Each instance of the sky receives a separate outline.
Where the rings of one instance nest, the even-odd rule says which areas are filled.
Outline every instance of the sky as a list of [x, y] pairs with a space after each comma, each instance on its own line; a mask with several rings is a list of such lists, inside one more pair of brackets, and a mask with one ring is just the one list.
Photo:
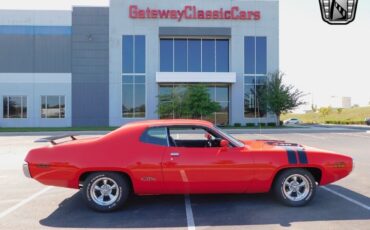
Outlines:
[[[302, 111], [311, 107], [312, 102], [320, 107], [329, 105], [336, 106], [343, 96], [352, 97], [352, 104], [357, 104], [364, 106], [370, 104], [370, 70], [367, 65], [370, 65], [370, 13], [370, 0], [359, 0], [356, 20], [347, 26], [333, 26], [322, 21], [318, 0], [280, 0], [280, 70], [285, 73], [285, 82], [293, 85], [307, 94], [304, 99], [308, 104], [298, 109]], [[80, 6], [86, 5], [93, 6], [107, 6], [110, 2], [106, 0], [0, 0], [0, 9], [71, 9], [71, 5]]]
[[366, 0], [359, 0], [357, 12], [355, 21], [348, 25], [342, 26], [338, 26], [330, 25], [322, 21], [320, 11], [318, 0], [280, 0], [280, 69], [287, 74], [284, 80], [308, 94], [306, 100], [309, 104], [303, 108], [310, 108], [312, 101], [319, 106], [327, 106], [331, 104], [335, 107], [335, 102], [344, 96], [352, 97], [352, 104], [368, 105], [370, 101], [370, 57], [370, 1]]

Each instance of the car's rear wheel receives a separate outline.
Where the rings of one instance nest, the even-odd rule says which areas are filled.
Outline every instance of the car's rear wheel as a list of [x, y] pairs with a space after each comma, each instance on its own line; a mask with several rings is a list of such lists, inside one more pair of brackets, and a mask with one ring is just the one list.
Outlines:
[[284, 204], [290, 206], [298, 207], [299, 206], [303, 206], [310, 202], [314, 196], [316, 191], [316, 183], [312, 175], [309, 171], [302, 169], [288, 169], [279, 174], [275, 181], [274, 188], [274, 192], [278, 200]]
[[121, 208], [128, 198], [130, 193], [130, 185], [127, 179], [121, 175], [117, 173], [111, 172], [97, 172], [89, 175], [84, 182], [84, 185], [82, 191], [84, 199], [89, 207], [97, 211], [106, 212], [113, 211]]

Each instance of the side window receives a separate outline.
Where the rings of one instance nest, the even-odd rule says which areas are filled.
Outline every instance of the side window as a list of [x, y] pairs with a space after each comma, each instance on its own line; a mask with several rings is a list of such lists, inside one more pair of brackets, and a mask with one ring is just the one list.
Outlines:
[[219, 147], [220, 145], [221, 137], [207, 129], [203, 127], [191, 126], [174, 126], [169, 128], [169, 143], [171, 146], [178, 147], [198, 148], [202, 148]]
[[208, 134], [208, 132], [204, 129], [200, 127], [182, 126], [184, 127], [178, 126], [179, 127], [174, 126], [176, 127], [170, 127], [169, 130], [170, 137], [174, 140], [180, 140], [178, 141], [185, 140], [191, 140], [206, 141], [207, 139], [206, 134]]
[[167, 137], [167, 131], [165, 127], [156, 127], [152, 128], [149, 128], [141, 135], [140, 140], [141, 142], [151, 144], [159, 145], [164, 146], [168, 146]]

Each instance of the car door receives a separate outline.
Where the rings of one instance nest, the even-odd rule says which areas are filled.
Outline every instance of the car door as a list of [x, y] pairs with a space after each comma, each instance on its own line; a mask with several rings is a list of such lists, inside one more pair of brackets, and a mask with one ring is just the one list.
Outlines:
[[[196, 147], [184, 146], [176, 146], [170, 142], [185, 141], [184, 134], [179, 134], [171, 133], [171, 126], [169, 130], [170, 145], [164, 155], [162, 164], [163, 170], [163, 179], [165, 184], [166, 192], [171, 193], [242, 193], [246, 191], [252, 180], [252, 169], [253, 159], [243, 147], [235, 147], [231, 146], [224, 148], [218, 146], [212, 147], [207, 146], [199, 147], [198, 143], [203, 140], [199, 137], [203, 135], [198, 133], [197, 139], [193, 139]], [[194, 130], [193, 128], [188, 129], [184, 128], [185, 136], [191, 137], [192, 134], [185, 131]]]

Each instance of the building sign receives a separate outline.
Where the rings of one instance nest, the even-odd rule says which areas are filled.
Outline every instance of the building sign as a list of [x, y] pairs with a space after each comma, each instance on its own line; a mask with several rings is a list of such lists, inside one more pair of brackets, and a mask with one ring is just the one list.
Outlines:
[[248, 11], [240, 9], [238, 6], [234, 6], [229, 9], [220, 8], [213, 10], [207, 10], [199, 9], [195, 6], [191, 6], [189, 5], [180, 10], [170, 9], [154, 9], [149, 7], [145, 8], [141, 8], [136, 5], [129, 5], [129, 17], [133, 19], [169, 19], [176, 20], [179, 22], [183, 20], [201, 20], [205, 19], [210, 20], [261, 20], [261, 15], [260, 11]]

